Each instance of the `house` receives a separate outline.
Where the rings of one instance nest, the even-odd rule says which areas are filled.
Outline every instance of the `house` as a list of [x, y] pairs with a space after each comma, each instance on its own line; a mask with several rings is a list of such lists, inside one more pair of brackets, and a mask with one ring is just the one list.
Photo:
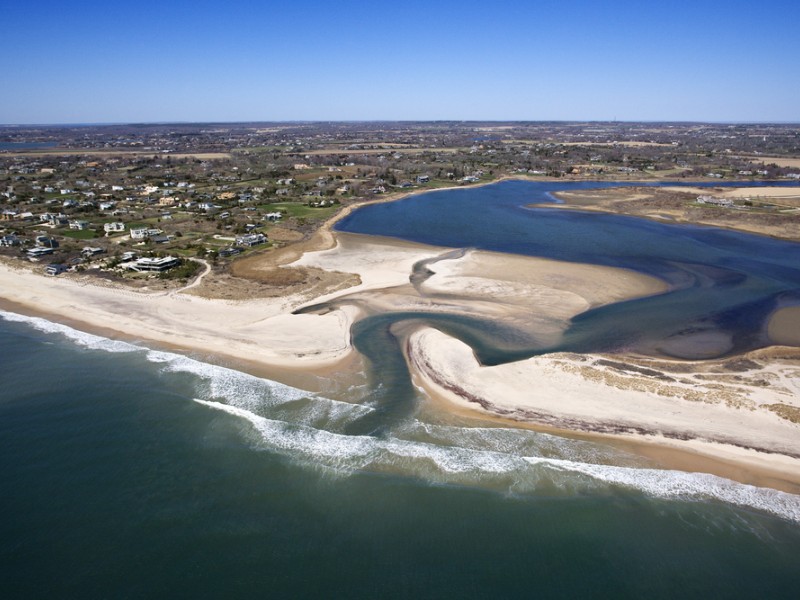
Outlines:
[[51, 213], [46, 213], [39, 215], [40, 222], [49, 224], [54, 227], [56, 226], [68, 224], [69, 220], [67, 216], [61, 213], [57, 214]]
[[140, 228], [130, 228], [130, 235], [131, 239], [139, 239], [143, 240], [147, 238], [149, 229], [150, 228], [144, 227]]
[[89, 221], [81, 220], [73, 220], [69, 222], [69, 228], [72, 230], [88, 230], [90, 225]]
[[218, 253], [219, 257], [224, 258], [241, 254], [242, 249], [237, 247], [231, 247], [227, 248], [220, 249]]
[[148, 257], [139, 258], [123, 265], [127, 268], [139, 272], [162, 272], [170, 269], [180, 264], [180, 259], [171, 256], [161, 257], [162, 258]]
[[416, 179], [417, 183], [424, 184], [424, 183], [428, 183], [430, 181], [430, 177], [427, 175], [418, 175]]
[[262, 233], [258, 233], [254, 234], [249, 234], [235, 237], [235, 242], [237, 245], [249, 247], [266, 243], [267, 237]]
[[270, 213], [265, 214], [264, 219], [269, 221], [274, 222], [281, 219], [282, 217], [282, 213], [278, 212], [270, 212]]
[[37, 247], [44, 247], [52, 249], [60, 247], [58, 241], [53, 238], [46, 236], [37, 236], [35, 240]]
[[47, 275], [54, 276], [63, 273], [67, 271], [67, 266], [60, 264], [51, 263], [45, 268], [45, 272]]
[[19, 237], [18, 239], [16, 235], [11, 234], [0, 237], [0, 246], [7, 247], [18, 246], [20, 243]]
[[143, 228], [130, 229], [130, 235], [131, 239], [135, 239], [144, 240], [163, 234], [162, 230], [153, 228], [141, 227]]
[[99, 255], [105, 253], [105, 251], [103, 248], [95, 247], [84, 247], [81, 252], [81, 255], [87, 258]]
[[122, 222], [111, 222], [104, 224], [104, 232], [109, 233], [124, 232], [125, 228], [125, 224]]
[[19, 213], [15, 211], [11, 210], [4, 210], [0, 215], [0, 219], [5, 220], [13, 220], [17, 217]]
[[54, 252], [53, 248], [45, 247], [36, 247], [38, 248], [33, 248], [27, 251], [27, 255], [29, 259], [33, 261], [37, 261], [43, 256], [51, 254]]
[[734, 206], [734, 201], [730, 199], [726, 198], [718, 198], [711, 196], [704, 195], [697, 198], [697, 204], [709, 204], [729, 208]]

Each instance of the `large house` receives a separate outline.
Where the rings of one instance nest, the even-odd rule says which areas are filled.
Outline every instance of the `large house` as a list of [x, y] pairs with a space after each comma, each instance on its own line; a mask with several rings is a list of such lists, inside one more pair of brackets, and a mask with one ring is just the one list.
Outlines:
[[264, 234], [260, 233], [253, 234], [249, 234], [236, 237], [235, 242], [238, 245], [243, 246], [250, 247], [261, 244], [266, 243], [267, 238]]
[[130, 235], [131, 239], [144, 240], [157, 236], [158, 236], [164, 232], [159, 229], [143, 227], [141, 228], [130, 228]]
[[122, 222], [111, 222], [104, 224], [104, 231], [107, 233], [123, 232], [125, 229], [125, 224]]
[[162, 258], [148, 257], [143, 257], [122, 265], [127, 268], [139, 272], [162, 272], [170, 269], [180, 264], [180, 259], [172, 256], [160, 257]]

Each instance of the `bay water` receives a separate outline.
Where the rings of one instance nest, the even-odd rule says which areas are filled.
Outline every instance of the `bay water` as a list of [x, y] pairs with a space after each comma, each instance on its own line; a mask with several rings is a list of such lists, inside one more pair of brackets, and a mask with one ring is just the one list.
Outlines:
[[[736, 483], [713, 475], [660, 470], [643, 459], [607, 445], [497, 426], [486, 426], [425, 412], [381, 325], [364, 324], [353, 339], [372, 364], [370, 381], [336, 393], [311, 393], [193, 357], [87, 334], [43, 319], [1, 311], [0, 322], [0, 588], [3, 598], [277, 597], [420, 598], [460, 597], [591, 598], [795, 598], [800, 587], [800, 496]], [[728, 286], [729, 295], [712, 293], [708, 322], [731, 333], [732, 346], [719, 352], [760, 344], [758, 320], [776, 303], [792, 295], [793, 246], [775, 242], [790, 255], [753, 254], [748, 244], [713, 231], [696, 246], [721, 259], [714, 265], [685, 256], [615, 259], [611, 262], [669, 278], [686, 294]], [[630, 333], [623, 344], [658, 349], [682, 327], [666, 319], [652, 321], [653, 334]], [[596, 323], [564, 344], [594, 349], [614, 312], [587, 317]], [[490, 325], [453, 322], [453, 330], [491, 340]], [[732, 257], [732, 248], [741, 243], [757, 270]], [[581, 253], [607, 265], [613, 247]], [[729, 313], [746, 313], [746, 306], [758, 306], [759, 319], [723, 318]], [[511, 222], [533, 210], [517, 202]], [[509, 358], [508, 350], [495, 350], [498, 363]], [[489, 194], [511, 192], [490, 185]], [[523, 354], [547, 349], [519, 348]]]

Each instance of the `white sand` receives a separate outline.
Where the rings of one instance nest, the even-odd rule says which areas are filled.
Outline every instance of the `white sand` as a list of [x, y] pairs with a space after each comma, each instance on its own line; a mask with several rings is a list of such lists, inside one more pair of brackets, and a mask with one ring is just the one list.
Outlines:
[[[447, 249], [353, 235], [337, 235], [335, 248], [303, 254], [295, 264], [358, 274], [362, 284], [349, 289], [330, 292], [311, 300], [305, 295], [232, 302], [208, 299], [179, 292], [147, 293], [90, 284], [91, 279], [60, 276], [51, 279], [0, 261], [0, 298], [22, 305], [28, 310], [87, 329], [118, 332], [123, 337], [166, 344], [207, 355], [227, 356], [263, 365], [311, 371], [330, 367], [353, 355], [349, 327], [362, 313], [400, 310], [445, 311], [493, 319], [547, 343], [556, 343], [572, 317], [596, 305], [664, 291], [664, 283], [637, 273], [617, 269], [482, 252], [453, 257]], [[800, 408], [800, 368], [797, 363], [775, 361], [747, 376], [769, 379], [769, 386], [740, 385], [722, 377], [705, 381], [692, 375], [674, 377], [682, 381], [667, 384], [598, 365], [599, 357], [549, 356], [491, 368], [479, 366], [469, 347], [430, 328], [410, 335], [407, 351], [415, 374], [429, 389], [459, 405], [480, 409], [483, 413], [570, 429], [639, 436], [646, 435], [665, 444], [687, 444], [671, 436], [691, 438], [717, 455], [744, 455], [740, 444], [787, 454], [799, 454], [800, 427], [764, 407], [771, 403]], [[417, 261], [446, 257], [430, 264], [431, 277], [413, 284], [408, 280]], [[319, 314], [291, 314], [300, 306], [335, 300], [336, 309]], [[800, 474], [793, 458], [787, 470]]]
[[[800, 409], [800, 366], [796, 361], [770, 360], [750, 373], [738, 373], [739, 380], [732, 384], [729, 371], [710, 377], [706, 375], [662, 373], [671, 380], [631, 371], [622, 371], [602, 362], [612, 357], [554, 354], [492, 367], [481, 366], [467, 345], [435, 329], [423, 328], [410, 335], [407, 348], [410, 364], [425, 386], [455, 405], [545, 426], [579, 431], [642, 436], [670, 445], [719, 454], [744, 460], [752, 464], [759, 460], [800, 476], [800, 459], [785, 457], [773, 460], [774, 453], [797, 457], [800, 453], [800, 425], [782, 418], [769, 409], [769, 405], [780, 404]], [[757, 383], [758, 379], [770, 380], [770, 386], [765, 387]]]

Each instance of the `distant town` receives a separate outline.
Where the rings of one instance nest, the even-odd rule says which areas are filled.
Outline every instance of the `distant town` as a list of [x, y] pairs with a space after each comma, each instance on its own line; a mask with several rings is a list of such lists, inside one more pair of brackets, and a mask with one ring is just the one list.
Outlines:
[[[800, 126], [776, 124], [616, 123], [347, 122], [343, 123], [274, 123], [0, 127], [0, 255], [30, 264], [53, 276], [74, 270], [134, 284], [157, 278], [179, 282], [189, 280], [204, 264], [221, 270], [239, 257], [302, 241], [345, 206], [437, 188], [477, 185], [505, 178], [635, 181], [793, 181], [800, 180]], [[709, 195], [685, 194], [678, 201], [707, 210], [733, 208], [735, 202]], [[738, 205], [759, 213], [797, 219], [797, 209], [745, 200]]]

